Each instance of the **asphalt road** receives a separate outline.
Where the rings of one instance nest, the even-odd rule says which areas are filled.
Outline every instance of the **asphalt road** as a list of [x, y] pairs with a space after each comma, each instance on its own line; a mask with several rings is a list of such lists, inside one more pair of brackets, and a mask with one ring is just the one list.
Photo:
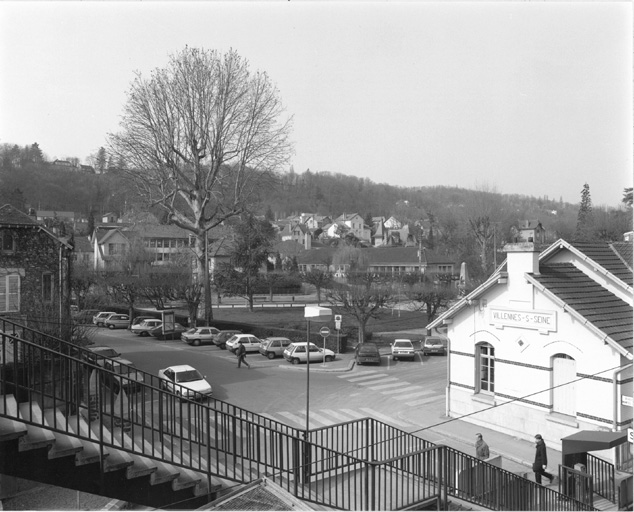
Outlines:
[[[228, 351], [209, 345], [194, 347], [177, 340], [161, 341], [151, 337], [140, 337], [124, 330], [97, 329], [94, 336], [95, 344], [112, 346], [143, 370], [156, 375], [160, 368], [178, 364], [190, 364], [199, 370], [213, 386], [214, 397], [296, 427], [306, 427], [307, 386], [306, 365], [293, 366], [283, 359], [270, 360], [257, 353], [246, 356], [251, 368], [237, 368], [237, 358]], [[387, 354], [383, 354], [380, 366], [354, 366], [351, 371], [327, 372], [333, 365], [318, 363], [311, 363], [309, 395], [309, 418], [311, 428], [370, 416], [408, 431], [414, 431], [421, 425], [404, 419], [408, 410], [444, 401], [446, 370], [446, 358], [441, 356], [423, 358], [418, 352], [414, 361], [392, 361]], [[430, 416], [430, 423], [436, 419]]]

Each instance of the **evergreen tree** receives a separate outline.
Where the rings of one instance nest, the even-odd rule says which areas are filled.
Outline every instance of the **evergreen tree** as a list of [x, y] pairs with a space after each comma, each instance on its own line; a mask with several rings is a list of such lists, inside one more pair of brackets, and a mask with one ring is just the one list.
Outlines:
[[593, 222], [592, 201], [591, 200], [590, 191], [588, 183], [585, 183], [581, 192], [581, 201], [578, 213], [575, 235], [575, 240], [586, 241], [591, 240], [592, 236]]
[[275, 216], [272, 210], [270, 205], [269, 204], [265, 213], [265, 219], [271, 222], [275, 221]]

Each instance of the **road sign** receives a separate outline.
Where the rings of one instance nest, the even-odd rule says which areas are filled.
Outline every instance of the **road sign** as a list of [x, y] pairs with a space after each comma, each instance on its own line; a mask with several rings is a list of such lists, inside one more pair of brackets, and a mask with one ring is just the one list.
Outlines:
[[330, 330], [329, 328], [324, 326], [324, 327], [321, 328], [319, 332], [320, 335], [325, 338], [329, 336], [330, 334]]
[[630, 443], [634, 443], [634, 431], [632, 428], [628, 428], [627, 431], [628, 436], [628, 440]]
[[342, 315], [336, 315], [334, 317], [335, 323], [335, 327], [338, 331], [339, 330], [341, 329]]

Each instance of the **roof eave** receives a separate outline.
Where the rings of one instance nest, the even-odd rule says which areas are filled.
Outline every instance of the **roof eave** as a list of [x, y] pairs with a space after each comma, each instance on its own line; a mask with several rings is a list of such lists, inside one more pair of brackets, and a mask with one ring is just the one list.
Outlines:
[[527, 273], [525, 276], [526, 280], [546, 296], [548, 297], [566, 312], [572, 315], [575, 319], [595, 333], [605, 343], [609, 345], [626, 358], [632, 362], [633, 358], [632, 353], [615, 341], [607, 334], [596, 326], [567, 303], [558, 297], [542, 284], [534, 278], [532, 274]]

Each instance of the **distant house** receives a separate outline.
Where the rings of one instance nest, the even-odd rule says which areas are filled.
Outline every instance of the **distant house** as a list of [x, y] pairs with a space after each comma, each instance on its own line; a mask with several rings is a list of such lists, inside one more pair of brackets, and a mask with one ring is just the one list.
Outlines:
[[72, 225], [75, 221], [76, 215], [74, 212], [64, 211], [56, 211], [40, 210], [36, 210], [35, 213], [36, 219], [39, 221], [43, 221], [47, 219], [56, 219], [68, 222]]
[[388, 229], [393, 229], [398, 230], [402, 228], [403, 227], [403, 223], [394, 217], [392, 216], [385, 220], [384, 222], [384, 226]]
[[287, 225], [281, 230], [279, 234], [282, 241], [287, 241], [291, 240], [304, 245], [308, 243], [307, 249], [310, 249], [311, 231], [305, 224], [297, 223]]
[[89, 269], [94, 269], [94, 247], [89, 237], [87, 236], [76, 236], [73, 241], [74, 245], [73, 260], [76, 264], [80, 264]]
[[95, 171], [94, 167], [87, 165], [80, 165], [79, 168], [80, 171], [86, 172], [94, 174], [95, 172]]
[[73, 247], [68, 238], [58, 236], [35, 219], [10, 205], [5, 205], [0, 208], [0, 315], [12, 317], [48, 331], [70, 325], [70, 264]]
[[[449, 258], [428, 250], [419, 251], [417, 247], [375, 247], [362, 249], [367, 272], [385, 274], [396, 277], [400, 275], [412, 273], [419, 273], [431, 279], [438, 274], [458, 275], [459, 268], [456, 262]], [[344, 273], [349, 270], [346, 265], [336, 265], [332, 262], [337, 249], [332, 247], [326, 247], [303, 252], [297, 256], [299, 271], [309, 271], [315, 269], [330, 271], [334, 273]]]
[[517, 231], [517, 242], [532, 242], [542, 244], [545, 242], [546, 235], [546, 231], [539, 220], [525, 220], [520, 222]]
[[52, 164], [52, 165], [60, 167], [72, 168], [73, 166], [71, 163], [71, 162], [64, 160], [54, 160]]
[[[334, 224], [346, 226], [347, 230], [356, 236], [359, 240], [370, 242], [371, 240], [371, 231], [370, 227], [366, 225], [363, 218], [357, 213], [349, 214], [345, 213], [334, 220]], [[332, 231], [336, 233], [337, 228], [336, 226]]]

